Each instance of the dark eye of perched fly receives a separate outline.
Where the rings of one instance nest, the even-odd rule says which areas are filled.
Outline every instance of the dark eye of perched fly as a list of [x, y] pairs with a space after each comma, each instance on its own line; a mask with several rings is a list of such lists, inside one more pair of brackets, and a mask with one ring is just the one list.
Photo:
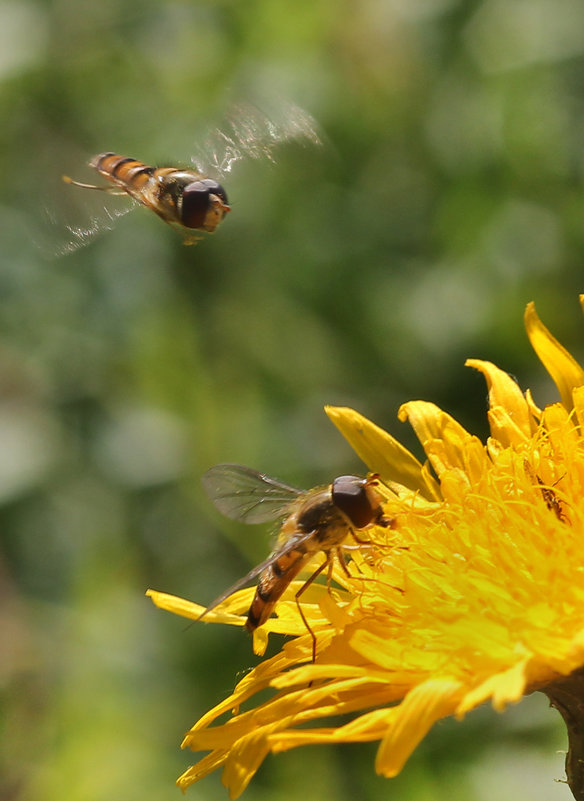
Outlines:
[[334, 480], [332, 486], [332, 499], [334, 504], [346, 515], [356, 528], [361, 528], [371, 523], [377, 512], [372, 508], [371, 503], [366, 491], [366, 480], [355, 476], [341, 476]]
[[193, 182], [185, 187], [182, 194], [181, 213], [181, 222], [185, 227], [194, 228], [201, 228], [205, 223], [206, 216], [211, 204], [210, 199], [211, 194], [218, 196], [226, 205], [228, 201], [226, 193], [222, 186], [212, 179], [204, 179]]

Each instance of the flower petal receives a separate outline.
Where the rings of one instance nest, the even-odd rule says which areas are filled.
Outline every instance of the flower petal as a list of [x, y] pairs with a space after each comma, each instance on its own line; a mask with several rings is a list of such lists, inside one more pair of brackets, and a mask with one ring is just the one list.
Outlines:
[[502, 711], [508, 703], [514, 703], [520, 700], [525, 690], [526, 682], [526, 671], [529, 660], [525, 659], [508, 669], [489, 676], [484, 682], [466, 694], [456, 710], [457, 717], [461, 717], [468, 711], [474, 708], [489, 698], [492, 698], [494, 708], [498, 711]]
[[527, 402], [517, 383], [505, 372], [490, 362], [468, 358], [465, 364], [482, 372], [488, 383], [490, 410], [489, 417], [492, 437], [498, 440], [505, 447], [521, 444], [534, 433], [536, 427]]
[[584, 387], [579, 387], [574, 389], [573, 395], [574, 409], [576, 416], [577, 421], [580, 427], [584, 429]]
[[153, 602], [158, 608], [163, 609], [193, 620], [197, 620], [204, 610], [205, 607], [176, 596], [150, 589], [148, 589], [145, 594], [152, 599]]
[[301, 745], [337, 742], [367, 742], [381, 739], [395, 716], [398, 707], [384, 707], [359, 716], [345, 725], [334, 728], [306, 729], [292, 729], [270, 736], [270, 748], [273, 753], [279, 753]]
[[[199, 620], [206, 607], [176, 596], [150, 589], [148, 589], [145, 594], [152, 599], [153, 603], [159, 608], [190, 619], [196, 622]], [[229, 612], [229, 608], [233, 605], [233, 595], [220, 607], [218, 607], [207, 614], [204, 619], [205, 622], [216, 622], [238, 626], [244, 626], [246, 618]], [[250, 593], [249, 589], [242, 592]]]
[[575, 387], [584, 386], [584, 372], [579, 364], [569, 353], [552, 335], [541, 322], [535, 311], [535, 306], [532, 302], [527, 305], [525, 316], [525, 326], [532, 346], [559, 390], [563, 405], [569, 411], [573, 409], [572, 393]]
[[192, 784], [206, 776], [223, 765], [227, 760], [229, 756], [228, 748], [220, 751], [215, 751], [209, 754], [202, 759], [195, 765], [188, 768], [176, 781], [177, 786], [184, 792]]
[[385, 735], [379, 747], [376, 759], [376, 771], [388, 778], [397, 775], [415, 748], [436, 721], [451, 714], [455, 709], [462, 692], [462, 683], [447, 678], [427, 680], [410, 691], [400, 706], [396, 708], [396, 716], [394, 722]]
[[484, 469], [486, 457], [483, 446], [478, 438], [469, 434], [457, 421], [434, 404], [423, 401], [412, 401], [402, 405], [397, 414], [402, 421], [408, 420], [420, 441], [434, 469], [440, 478], [449, 469], [459, 469], [468, 474], [473, 474]]
[[439, 498], [439, 491], [434, 481], [427, 472], [424, 472], [421, 464], [408, 450], [389, 434], [352, 409], [344, 407], [325, 406], [325, 411], [358, 455], [371, 471], [378, 474], [387, 483], [395, 482], [414, 491], [420, 492], [422, 496], [429, 500]]
[[228, 788], [229, 796], [232, 801], [240, 796], [245, 789], [267, 755], [269, 751], [266, 739], [266, 733], [262, 730], [244, 737], [232, 747], [222, 775], [222, 784]]

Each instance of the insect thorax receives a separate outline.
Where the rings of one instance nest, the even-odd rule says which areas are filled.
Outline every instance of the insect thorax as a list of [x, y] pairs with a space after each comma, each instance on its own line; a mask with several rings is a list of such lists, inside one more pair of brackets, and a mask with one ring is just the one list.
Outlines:
[[312, 543], [312, 548], [308, 547], [307, 550], [327, 550], [341, 543], [347, 535], [350, 528], [346, 517], [332, 502], [329, 496], [319, 500], [315, 499], [308, 502], [298, 513], [297, 522], [298, 528], [305, 532], [314, 532]]

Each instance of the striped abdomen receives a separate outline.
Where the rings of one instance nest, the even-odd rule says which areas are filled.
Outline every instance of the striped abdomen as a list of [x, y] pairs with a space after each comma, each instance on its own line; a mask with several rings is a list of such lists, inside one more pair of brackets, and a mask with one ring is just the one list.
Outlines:
[[303, 548], [299, 549], [293, 549], [275, 558], [273, 563], [269, 565], [260, 576], [254, 597], [249, 609], [246, 624], [247, 631], [252, 632], [264, 623], [270, 616], [275, 605], [291, 582], [296, 576], [311, 555]]
[[157, 168], [149, 166], [138, 160], [113, 153], [105, 153], [94, 157], [90, 163], [101, 175], [117, 185], [127, 189], [132, 188], [138, 191], [142, 190], [157, 170]]

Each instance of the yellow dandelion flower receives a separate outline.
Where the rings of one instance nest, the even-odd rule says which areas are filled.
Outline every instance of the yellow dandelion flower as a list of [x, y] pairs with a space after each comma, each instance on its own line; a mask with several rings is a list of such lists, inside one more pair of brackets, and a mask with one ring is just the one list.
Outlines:
[[[488, 699], [498, 711], [535, 689], [544, 689], [577, 735], [584, 692], [584, 527], [582, 499], [584, 495], [584, 371], [543, 326], [530, 303], [525, 318], [529, 339], [560, 392], [561, 402], [540, 409], [509, 375], [487, 361], [469, 360], [467, 364], [483, 373], [488, 385], [490, 437], [485, 445], [434, 404], [417, 400], [403, 405], [398, 417], [411, 423], [428, 459], [423, 465], [390, 435], [351, 409], [328, 407], [326, 412], [371, 471], [380, 475], [385, 515], [394, 521], [391, 529], [374, 526], [364, 532], [371, 543], [350, 552], [349, 574], [335, 564], [332, 586], [314, 583], [302, 596], [302, 610], [317, 641], [316, 660], [312, 662], [312, 639], [301, 618], [293, 595], [304, 582], [295, 580], [275, 608], [277, 613], [254, 633], [254, 649], [262, 654], [271, 631], [293, 635], [276, 655], [264, 661], [242, 679], [228, 698], [204, 715], [185, 736], [182, 747], [210, 752], [177, 780], [182, 790], [220, 766], [231, 798], [240, 796], [266, 755], [313, 743], [379, 741], [375, 766], [378, 774], [395, 776], [436, 720], [452, 714], [458, 718]], [[242, 625], [253, 591], [240, 590], [208, 614], [207, 620]], [[155, 605], [197, 619], [204, 607], [150, 590]], [[582, 790], [581, 754], [572, 753], [567, 762], [568, 781]], [[327, 717], [347, 714], [349, 720], [342, 726], [326, 726]], [[256, 694], [271, 689], [269, 698], [253, 703]]]

